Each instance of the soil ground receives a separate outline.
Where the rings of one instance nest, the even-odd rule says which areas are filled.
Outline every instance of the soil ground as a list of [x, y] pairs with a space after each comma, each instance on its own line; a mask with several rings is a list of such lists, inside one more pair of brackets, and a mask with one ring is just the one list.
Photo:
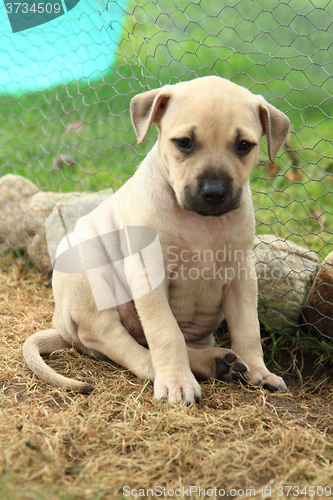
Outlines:
[[[210, 380], [202, 384], [203, 397], [199, 405], [188, 407], [167, 405], [154, 401], [152, 384], [145, 384], [123, 369], [111, 363], [100, 361], [72, 350], [53, 353], [47, 362], [59, 372], [94, 384], [96, 389], [88, 396], [51, 387], [37, 379], [24, 364], [21, 347], [28, 335], [51, 325], [53, 306], [52, 290], [46, 286], [50, 278], [26, 265], [26, 261], [6, 256], [0, 259], [0, 350], [1, 354], [0, 379], [0, 500], [90, 500], [152, 497], [179, 498], [258, 498], [265, 499], [292, 498], [333, 498], [333, 433], [332, 429], [333, 385], [331, 365], [327, 364], [315, 353], [283, 349], [281, 367], [272, 361], [269, 368], [283, 373], [290, 389], [287, 394], [269, 393], [264, 390]], [[268, 338], [265, 342], [265, 357], [270, 360], [270, 342]]]

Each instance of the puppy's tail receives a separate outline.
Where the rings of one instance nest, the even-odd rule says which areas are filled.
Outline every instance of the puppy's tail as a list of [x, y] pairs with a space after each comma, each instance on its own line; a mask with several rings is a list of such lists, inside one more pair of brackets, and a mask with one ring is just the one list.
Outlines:
[[94, 386], [65, 377], [59, 374], [45, 363], [41, 355], [45, 354], [49, 354], [57, 350], [65, 348], [71, 348], [71, 345], [66, 342], [55, 329], [48, 329], [50, 330], [40, 331], [35, 333], [26, 340], [23, 346], [23, 355], [27, 364], [34, 374], [41, 379], [46, 382], [56, 386], [65, 387], [78, 391], [84, 394], [89, 394], [94, 388]]

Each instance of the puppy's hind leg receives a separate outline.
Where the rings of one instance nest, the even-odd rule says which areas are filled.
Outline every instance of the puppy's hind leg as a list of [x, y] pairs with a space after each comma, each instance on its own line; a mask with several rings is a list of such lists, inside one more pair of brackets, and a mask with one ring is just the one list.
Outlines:
[[55, 329], [48, 329], [50, 330], [40, 331], [35, 333], [26, 340], [23, 346], [23, 355], [27, 364], [34, 374], [41, 379], [46, 382], [56, 386], [67, 387], [71, 389], [76, 390], [84, 394], [90, 393], [94, 388], [92, 385], [67, 378], [59, 374], [49, 366], [48, 366], [40, 355], [49, 354], [57, 350], [67, 348], [71, 348], [71, 345], [66, 342]]
[[220, 347], [209, 347], [205, 349], [195, 349], [187, 347], [191, 370], [198, 380], [205, 380], [211, 378], [215, 378], [224, 381], [233, 381], [244, 380], [248, 377], [249, 373], [247, 365], [242, 360], [235, 352], [229, 349], [225, 349]]
[[209, 336], [196, 343], [187, 343], [188, 355], [189, 355], [190, 367], [192, 371], [198, 380], [205, 380], [211, 378], [215, 378], [224, 381], [245, 381], [249, 374], [247, 366], [237, 354], [232, 350], [219, 347], [214, 347], [215, 343], [215, 338], [213, 334], [210, 334]]

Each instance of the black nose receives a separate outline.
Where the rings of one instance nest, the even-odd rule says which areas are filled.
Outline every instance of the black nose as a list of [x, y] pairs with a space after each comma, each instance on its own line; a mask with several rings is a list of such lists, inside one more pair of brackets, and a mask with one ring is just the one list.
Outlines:
[[214, 180], [208, 179], [203, 182], [201, 186], [200, 191], [201, 196], [206, 203], [213, 205], [217, 205], [223, 203], [226, 199], [228, 194], [227, 191], [227, 187], [225, 183], [219, 180]]

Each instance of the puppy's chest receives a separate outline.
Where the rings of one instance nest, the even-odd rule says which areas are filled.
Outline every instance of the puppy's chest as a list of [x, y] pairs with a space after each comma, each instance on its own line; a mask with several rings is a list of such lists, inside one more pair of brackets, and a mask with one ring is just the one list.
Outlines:
[[223, 319], [222, 305], [223, 291], [223, 282], [220, 278], [215, 279], [210, 269], [210, 279], [196, 279], [203, 270], [197, 267], [190, 267], [188, 275], [184, 274], [180, 271], [177, 279], [169, 280], [168, 286], [169, 302], [171, 310], [184, 334], [190, 334], [196, 336], [203, 337], [209, 334], [216, 329]]

